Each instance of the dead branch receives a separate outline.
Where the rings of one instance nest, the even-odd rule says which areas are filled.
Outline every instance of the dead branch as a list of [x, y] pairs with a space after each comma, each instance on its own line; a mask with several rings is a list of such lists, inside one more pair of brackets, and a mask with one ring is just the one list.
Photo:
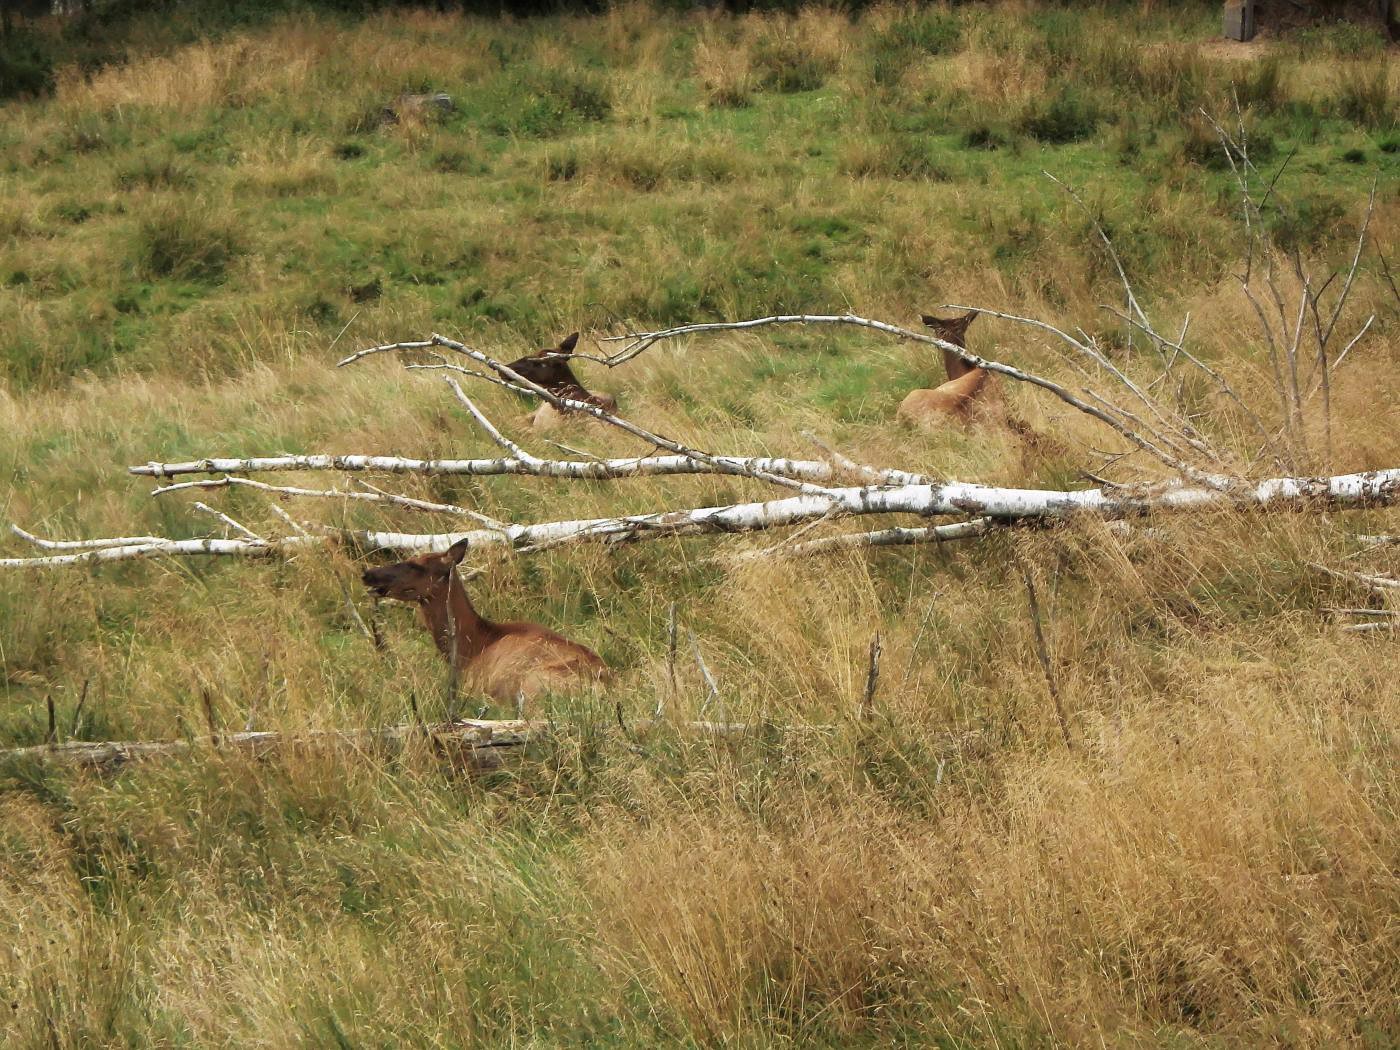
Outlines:
[[879, 677], [882, 642], [880, 634], [876, 632], [872, 638], [869, 649], [867, 673], [863, 692], [857, 707], [857, 721], [865, 722], [873, 708]]
[[932, 346], [953, 354], [968, 364], [1045, 390], [1072, 407], [1108, 426], [1140, 450], [1146, 452], [1181, 476], [1200, 484], [1224, 490], [1231, 487], [1235, 479], [1196, 467], [1138, 430], [1110, 409], [1098, 407], [1050, 379], [975, 354], [950, 342], [883, 322], [850, 314], [838, 315], [777, 315], [744, 321], [689, 324], [662, 330], [607, 338], [628, 341], [625, 347], [606, 361], [611, 365], [625, 363], [658, 342], [687, 335], [724, 331], [748, 330], [760, 327], [793, 324], [823, 324], [861, 327]]
[[777, 556], [805, 556], [865, 548], [951, 542], [982, 537], [1002, 524], [989, 516], [968, 521], [935, 526], [909, 528], [899, 527], [864, 532], [848, 533], [793, 544], [781, 545], [773, 549], [748, 553], [745, 558]]
[[1400, 545], [1400, 535], [1360, 534], [1355, 538], [1359, 541], [1374, 546]]
[[1016, 555], [1027, 594], [1029, 614], [1032, 623], [1035, 652], [1047, 684], [1047, 690], [1052, 702], [1058, 725], [1067, 748], [1073, 750], [1074, 746], [1066, 713], [1043, 629], [1043, 617], [1031, 568], [1020, 556]]
[[1309, 562], [1308, 566], [1313, 569], [1337, 578], [1361, 584], [1377, 592], [1400, 589], [1400, 579], [1387, 576], [1335, 569], [1316, 563]]
[[522, 552], [581, 541], [623, 542], [657, 537], [729, 534], [800, 525], [820, 519], [878, 514], [907, 514], [924, 517], [976, 515], [999, 521], [1058, 521], [1081, 515], [1112, 519], [1164, 514], [1229, 510], [1307, 511], [1382, 506], [1400, 503], [1400, 468], [1332, 476], [1272, 478], [1227, 493], [1211, 487], [1175, 484], [1142, 490], [1124, 487], [1066, 490], [1000, 488], [959, 482], [834, 488], [763, 502], [741, 503], [604, 518], [568, 520], [463, 532], [421, 534], [347, 529], [302, 522], [300, 528], [319, 534], [289, 536], [260, 542], [225, 539], [161, 540], [155, 543], [113, 546], [93, 540], [94, 548], [66, 555], [0, 559], [0, 568], [26, 568], [80, 564], [157, 556], [226, 555], [263, 555], [287, 553], [336, 537], [364, 548], [412, 552], [441, 551], [465, 537], [475, 546], [508, 546]]
[[[484, 365], [500, 376], [507, 388], [537, 396], [559, 410], [586, 414], [645, 442], [653, 448], [662, 449], [705, 465], [713, 472], [749, 477], [810, 494], [824, 492], [820, 486], [751, 466], [735, 464], [732, 458], [717, 457], [646, 429], [620, 417], [595, 404], [559, 396], [516, 372], [507, 365], [456, 340], [434, 333], [427, 342], [419, 341], [385, 344], [360, 351], [341, 360], [337, 367], [344, 367], [371, 355], [418, 349], [433, 346], [449, 349]], [[480, 414], [473, 410], [473, 415], [481, 422]]]
[[[237, 476], [226, 476], [219, 478], [177, 483], [156, 488], [150, 494], [154, 496], [195, 489], [209, 490], [233, 487], [244, 487], [281, 496], [333, 499], [343, 501], [370, 502], [397, 506], [428, 512], [450, 514], [471, 518], [491, 527], [500, 527], [503, 523], [467, 508], [449, 504], [435, 503], [376, 490], [363, 492], [331, 489], [311, 489], [289, 486], [277, 486]], [[146, 538], [146, 542], [152, 542], [152, 538]]]
[[722, 705], [719, 689], [706, 663], [698, 640], [693, 631], [687, 629], [687, 633], [697, 666], [707, 687], [708, 693], [699, 713], [703, 714], [712, 701], [718, 704]]
[[108, 547], [120, 547], [156, 544], [167, 542], [159, 537], [146, 536], [132, 537], [116, 537], [101, 539], [69, 540], [53, 540], [42, 538], [25, 530], [17, 525], [11, 524], [10, 529], [16, 536], [39, 548], [53, 550], [90, 550]]
[[[52, 742], [30, 747], [0, 750], [0, 762], [33, 761], [112, 771], [134, 762], [156, 759], [172, 759], [208, 751], [234, 752], [258, 758], [299, 750], [329, 750], [353, 753], [398, 754], [416, 745], [453, 764], [480, 770], [495, 768], [508, 754], [520, 755], [526, 746], [558, 732], [559, 725], [545, 720], [484, 720], [472, 719], [426, 726], [417, 722], [376, 728], [313, 730], [299, 732], [249, 731], [214, 735], [199, 739], [159, 741]], [[653, 718], [628, 726], [636, 734], [671, 728], [713, 737], [740, 737], [761, 731], [802, 732], [831, 731], [831, 726], [783, 726], [705, 721], [673, 722]]]
[[114, 543], [108, 540], [59, 541], [85, 545], [89, 548], [77, 553], [52, 556], [0, 559], [0, 568], [24, 568], [57, 567], [165, 556], [268, 556], [278, 553], [286, 553], [299, 547], [323, 544], [324, 540], [317, 537], [294, 537], [270, 542], [205, 538], [181, 540], [158, 538], [153, 542], [132, 544]]

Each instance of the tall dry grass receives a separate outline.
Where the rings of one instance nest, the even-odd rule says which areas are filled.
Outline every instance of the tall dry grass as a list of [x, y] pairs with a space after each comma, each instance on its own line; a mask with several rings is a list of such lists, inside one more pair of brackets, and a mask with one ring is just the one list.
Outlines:
[[[554, 700], [555, 739], [517, 767], [478, 781], [443, 771], [429, 756], [334, 758], [298, 750], [262, 763], [211, 752], [100, 777], [8, 764], [0, 772], [0, 1036], [5, 1045], [832, 1045], [1385, 1046], [1398, 1032], [1396, 650], [1390, 637], [1341, 633], [1322, 608], [1384, 603], [1308, 563], [1397, 571], [1394, 548], [1361, 551], [1355, 533], [1395, 531], [1391, 510], [1338, 515], [1181, 517], [1126, 531], [1085, 522], [970, 546], [751, 561], [771, 535], [563, 549], [528, 557], [474, 551], [469, 589], [489, 616], [541, 621], [599, 650], [620, 673], [606, 704]], [[665, 14], [640, 5], [525, 23], [401, 13], [350, 24], [298, 18], [61, 83], [55, 100], [6, 111], [0, 218], [0, 325], [8, 377], [0, 392], [0, 517], [52, 535], [203, 531], [187, 497], [152, 498], [123, 468], [150, 459], [277, 450], [495, 456], [434, 380], [379, 360], [337, 371], [331, 360], [350, 347], [442, 329], [511, 358], [577, 328], [843, 306], [904, 322], [949, 300], [983, 303], [1090, 330], [1137, 368], [1103, 303], [1121, 294], [1089, 224], [1038, 173], [1049, 166], [1082, 188], [1165, 328], [1191, 314], [1196, 348], [1262, 407], [1274, 397], [1256, 320], [1237, 290], [1235, 202], [1170, 108], [1246, 82], [1197, 32], [1190, 9], [1145, 9], [1131, 48], [1105, 12], [1025, 4], [738, 16]], [[52, 697], [62, 737], [176, 739], [204, 734], [206, 695], [219, 726], [294, 730], [439, 717], [445, 685], [437, 656], [406, 608], [381, 609], [387, 652], [375, 652], [348, 612], [365, 556], [333, 548], [275, 563], [184, 561], [0, 577], [0, 729], [7, 746], [41, 742]], [[991, 425], [916, 433], [892, 422], [902, 394], [939, 378], [941, 364], [918, 347], [821, 329], [658, 346], [620, 372], [579, 366], [643, 424], [712, 451], [801, 454], [812, 428], [856, 459], [988, 482], [1072, 485], [1105, 435], [1082, 416], [1019, 387], [1003, 392], [1018, 415], [1055, 443], [1038, 454]], [[1250, 126], [1299, 154], [1278, 187], [1309, 206], [1286, 231], [1320, 267], [1346, 263], [1370, 176], [1341, 147], [1386, 164], [1369, 53], [1353, 59], [1354, 119], [1343, 116], [1336, 63], [1279, 46], [1275, 76], [1251, 67]], [[1333, 383], [1331, 470], [1400, 463], [1395, 303], [1377, 256], [1366, 255], [1345, 327], [1377, 318]], [[402, 491], [521, 521], [610, 515], [768, 495], [738, 478], [684, 478], [581, 485], [514, 479], [391, 479]], [[649, 716], [661, 695], [673, 719], [700, 715], [826, 728], [722, 743], [658, 734], [627, 748], [615, 726]], [[1069, 381], [1074, 374], [1031, 330], [979, 320], [971, 348]], [[1035, 576], [1070, 747], [1047, 694], [1017, 561]], [[434, 528], [445, 522], [324, 502], [296, 510], [326, 524]], [[384, 126], [381, 107], [403, 91], [450, 90], [457, 114]], [[1255, 440], [1220, 399], [1189, 390], [1203, 427], [1242, 454]], [[719, 686], [716, 702], [686, 648], [672, 668], [665, 634], [673, 603]], [[1091, 137], [1051, 144], [1042, 96], [1064, 92], [1059, 128], [1097, 114]], [[234, 494], [220, 506], [256, 530], [284, 527], [262, 501]], [[559, 438], [601, 456], [638, 452], [626, 438], [589, 430]], [[479, 404], [518, 437], [525, 404], [492, 387]], [[1372, 233], [1387, 255], [1400, 213], [1383, 180]], [[874, 634], [884, 655], [874, 707], [857, 719]]]

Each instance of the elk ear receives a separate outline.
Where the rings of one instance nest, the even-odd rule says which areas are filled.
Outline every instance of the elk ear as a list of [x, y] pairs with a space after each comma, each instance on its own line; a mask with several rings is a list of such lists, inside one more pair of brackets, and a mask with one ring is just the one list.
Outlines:
[[450, 566], [454, 566], [460, 563], [467, 552], [470, 545], [469, 539], [463, 538], [452, 545], [445, 554], [446, 563]]
[[976, 310], [970, 310], [959, 319], [959, 322], [965, 330], [975, 318], [979, 315], [980, 311]]
[[921, 314], [921, 320], [924, 325], [931, 327], [938, 327], [943, 323], [940, 319], [932, 315], [925, 314]]
[[580, 332], [574, 332], [563, 339], [559, 344], [558, 351], [562, 353], [572, 354], [576, 347], [579, 339]]

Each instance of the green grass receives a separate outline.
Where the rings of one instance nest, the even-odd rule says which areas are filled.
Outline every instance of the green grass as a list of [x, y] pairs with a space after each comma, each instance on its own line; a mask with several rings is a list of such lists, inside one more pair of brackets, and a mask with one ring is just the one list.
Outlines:
[[[135, 297], [133, 280], [174, 287], [187, 305], [230, 315], [252, 300], [290, 331], [311, 317], [313, 338], [333, 338], [354, 306], [344, 296], [370, 273], [385, 274], [386, 301], [412, 303], [420, 316], [507, 327], [534, 340], [549, 338], [564, 316], [592, 326], [627, 317], [660, 322], [732, 312], [825, 308], [837, 294], [845, 259], [787, 235], [806, 195], [862, 215], [876, 255], [900, 253], [904, 213], [953, 192], [961, 203], [948, 217], [964, 233], [976, 232], [968, 217], [1011, 198], [1051, 204], [1047, 251], [1071, 251], [1081, 230], [1052, 220], [1072, 209], [1038, 173], [1045, 168], [1102, 196], [1112, 213], [1140, 213], [1145, 173], [1188, 162], [1173, 177], [1221, 242], [1212, 270], [1225, 262], [1229, 209], [1216, 204], [1229, 173], [1214, 133], [1171, 116], [1205, 102], [1223, 113], [1236, 69], [1191, 58], [1191, 97], [1179, 100], [1180, 76], [1158, 57], [1106, 60], [1084, 22], [1060, 13], [1014, 27], [1017, 45], [1062, 69], [1050, 90], [1029, 94], [1020, 111], [995, 117], [975, 96], [918, 84], [914, 74], [957, 59], [994, 16], [975, 11], [903, 17], [860, 39], [854, 55], [811, 59], [848, 85], [843, 91], [759, 77], [752, 106], [709, 109], [685, 69], [690, 37], [683, 22], [655, 74], [633, 76], [655, 92], [650, 110], [615, 112], [626, 57], [584, 43], [568, 65], [533, 65], [532, 50], [549, 46], [549, 22], [528, 23], [512, 34], [474, 22], [462, 50], [482, 49], [461, 73], [425, 65], [385, 77], [324, 108], [309, 84], [292, 96], [243, 88], [239, 106], [92, 106], [76, 112], [45, 104], [17, 105], [8, 185], [24, 189], [31, 228], [0, 251], [0, 270], [31, 316], [5, 308], [0, 373], [19, 386], [59, 383], [83, 368], [128, 367], [118, 316]], [[1272, 86], [1242, 92], [1268, 101], [1257, 120], [1254, 160], [1262, 165], [1297, 150], [1278, 190], [1302, 200], [1356, 192], [1376, 169], [1341, 157], [1328, 143], [1353, 129], [1387, 133], [1395, 107], [1375, 65], [1347, 67], [1321, 97], [1277, 83], [1280, 69], [1303, 70], [1284, 48], [1263, 67]], [[405, 130], [378, 125], [379, 107], [403, 88], [448, 90], [458, 110]], [[928, 269], [991, 267], [1015, 276], [1015, 252], [976, 237], [927, 261]], [[902, 309], [917, 288], [901, 267], [864, 274], [852, 293], [871, 308]], [[668, 260], [666, 287], [640, 292], [627, 267], [591, 272], [583, 260], [602, 247], [619, 260], [650, 256]], [[793, 32], [758, 38], [760, 68], [790, 69], [772, 53], [822, 55]], [[1143, 233], [1153, 260], [1181, 251], [1170, 216], [1149, 215]], [[141, 332], [143, 367], [153, 368], [181, 351], [157, 332]], [[1126, 127], [1136, 129], [1130, 164], [1106, 170], [1099, 159]], [[218, 371], [239, 352], [210, 331], [203, 366]], [[35, 360], [57, 343], [97, 344], [65, 361]], [[659, 193], [669, 222], [636, 222], [638, 210]], [[329, 89], [348, 72], [330, 59], [315, 74]], [[1306, 125], [1290, 116], [1286, 94], [1305, 97]], [[898, 54], [900, 75], [876, 73], [858, 60], [864, 52], [882, 70]], [[1152, 271], [1169, 288], [1197, 268]], [[770, 210], [777, 219], [756, 244], [752, 227]], [[92, 336], [94, 309], [111, 332]], [[1320, 227], [1310, 246], [1328, 244]], [[766, 261], [742, 264], [751, 250]]]

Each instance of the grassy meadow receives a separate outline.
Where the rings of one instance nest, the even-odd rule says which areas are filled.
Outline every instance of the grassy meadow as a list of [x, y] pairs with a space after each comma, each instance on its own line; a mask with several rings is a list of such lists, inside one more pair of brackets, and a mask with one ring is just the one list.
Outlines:
[[[1396, 572], [1400, 548], [1363, 549], [1356, 534], [1400, 532], [1393, 509], [1338, 514], [1181, 516], [1125, 533], [1091, 521], [959, 545], [746, 561], [776, 535], [470, 554], [470, 591], [489, 617], [539, 620], [595, 648], [620, 674], [605, 701], [554, 700], [558, 734], [518, 766], [468, 779], [412, 754], [396, 760], [297, 753], [262, 762], [214, 752], [100, 776], [12, 760], [0, 764], [0, 1044], [17, 1047], [810, 1046], [1394, 1047], [1400, 1040], [1400, 651], [1392, 634], [1344, 632], [1321, 610], [1378, 601], [1308, 564]], [[124, 468], [144, 461], [305, 451], [461, 458], [496, 454], [436, 378], [379, 357], [337, 372], [343, 352], [439, 330], [508, 359], [582, 329], [585, 343], [630, 327], [844, 309], [906, 326], [945, 303], [972, 303], [1094, 333], [1131, 372], [1144, 362], [1110, 312], [1123, 292], [1089, 218], [1043, 171], [1073, 185], [1113, 240], [1145, 304], [1175, 332], [1189, 313], [1194, 348], [1272, 422], [1277, 412], [1259, 329], [1236, 281], [1245, 245], [1230, 164], [1200, 109], [1247, 128], [1251, 157], [1287, 208], [1267, 213], [1274, 242], [1325, 272], [1348, 265], [1373, 183], [1376, 205], [1343, 326], [1376, 319], [1332, 379], [1330, 451], [1315, 423], [1300, 468], [1321, 472], [1400, 466], [1400, 72], [1390, 49], [1363, 30], [1334, 26], [1240, 47], [1218, 41], [1218, 5], [1013, 3], [739, 15], [621, 4], [595, 15], [490, 18], [406, 10], [357, 17], [293, 10], [218, 29], [152, 19], [111, 36], [102, 62], [60, 61], [47, 94], [0, 103], [0, 519], [52, 537], [219, 534], [187, 492], [157, 499]], [[0, 747], [42, 743], [51, 697], [63, 739], [176, 739], [204, 733], [206, 696], [221, 726], [288, 730], [378, 725], [444, 713], [440, 660], [406, 608], [385, 608], [386, 651], [370, 646], [346, 609], [368, 555], [330, 547], [283, 561], [172, 559], [86, 569], [0, 571]], [[623, 368], [577, 367], [637, 422], [711, 452], [810, 455], [809, 430], [856, 459], [972, 481], [1074, 487], [1114, 436], [1025, 387], [1003, 390], [1019, 415], [1054, 440], [1035, 450], [992, 424], [915, 431], [894, 420], [904, 394], [942, 379], [929, 349], [842, 329], [775, 329], [659, 345]], [[773, 490], [745, 479], [701, 477], [577, 484], [509, 478], [373, 478], [377, 484], [516, 521], [545, 521], [764, 497]], [[832, 727], [721, 743], [662, 735], [627, 749], [613, 719], [700, 712], [709, 692], [687, 649], [693, 631], [730, 718]], [[983, 318], [968, 335], [972, 350], [1073, 383], [1077, 376], [1039, 331]], [[331, 524], [449, 531], [452, 519], [324, 502], [289, 510]], [[1047, 697], [1019, 565], [1035, 575], [1071, 746]], [[264, 499], [233, 491], [208, 500], [259, 531], [284, 529]], [[626, 436], [583, 427], [555, 438], [602, 456], [641, 452]], [[520, 441], [525, 404], [494, 386], [472, 393]], [[456, 108], [383, 118], [401, 92], [448, 92]], [[875, 633], [884, 655], [871, 717], [855, 719]], [[675, 687], [667, 670], [667, 617], [674, 602], [683, 633]], [[1114, 477], [1151, 476], [1150, 464], [1129, 458]], [[1223, 436], [1247, 461], [1250, 437]]]

